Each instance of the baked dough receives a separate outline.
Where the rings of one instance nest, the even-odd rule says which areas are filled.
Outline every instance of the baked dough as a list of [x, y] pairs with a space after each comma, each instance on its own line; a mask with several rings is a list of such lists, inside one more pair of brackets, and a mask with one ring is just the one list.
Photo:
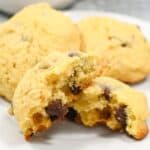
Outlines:
[[110, 76], [120, 80], [124, 82], [131, 83], [139, 82], [148, 76], [150, 72], [150, 50], [148, 47], [148, 43], [144, 36], [140, 30], [139, 26], [119, 21], [112, 18], [106, 17], [89, 17], [80, 21], [78, 24], [81, 34], [82, 43], [81, 44], [81, 50], [90, 53], [88, 52], [93, 52], [102, 57], [108, 62], [107, 65], [106, 69], [104, 71], [103, 75], [108, 76]]
[[64, 15], [60, 12], [53, 9], [46, 3], [39, 3], [41, 4], [36, 4], [29, 6], [25, 8], [5, 23], [0, 26], [0, 69], [1, 67], [0, 76], [0, 95], [5, 97], [7, 100], [11, 101], [16, 87], [18, 83], [28, 69], [32, 67], [40, 61], [43, 57], [47, 56], [49, 52], [55, 51], [59, 51], [80, 50], [80, 34], [77, 27], [70, 18]]

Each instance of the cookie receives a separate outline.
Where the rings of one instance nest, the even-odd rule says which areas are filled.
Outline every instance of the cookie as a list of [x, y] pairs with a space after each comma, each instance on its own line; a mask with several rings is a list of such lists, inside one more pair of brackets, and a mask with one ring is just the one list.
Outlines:
[[76, 101], [78, 96], [84, 88], [88, 87], [92, 79], [100, 74], [101, 70], [99, 66], [99, 59], [95, 56], [77, 52], [65, 53], [58, 52], [56, 53], [52, 53], [46, 58], [31, 69], [27, 71], [23, 78], [19, 83], [14, 94], [13, 101], [13, 108], [14, 114], [19, 123], [21, 130], [27, 140], [34, 134], [41, 131], [46, 130], [52, 126], [54, 122], [63, 120], [67, 114], [68, 110], [68, 104], [72, 101]]
[[124, 82], [131, 83], [139, 82], [140, 81], [147, 77], [150, 72], [150, 51], [148, 47], [148, 43], [144, 36], [140, 30], [139, 26], [123, 22], [107, 17], [91, 17], [84, 19], [79, 22], [78, 25], [81, 32], [81, 37], [82, 41], [81, 46], [82, 51], [89, 52], [94, 52], [101, 57], [102, 57], [109, 63], [104, 71], [103, 75], [110, 76], [120, 80]]
[[146, 98], [142, 93], [131, 88], [127, 85], [117, 80], [110, 77], [105, 77], [101, 77], [95, 78], [90, 86], [84, 89], [80, 94], [78, 98], [78, 101], [72, 101], [70, 104], [70, 114], [67, 116], [72, 120], [76, 120], [76, 118], [80, 118], [80, 122], [86, 126], [92, 127], [99, 124], [104, 124], [110, 128], [110, 129], [115, 130], [123, 131], [129, 135], [130, 136], [138, 140], [142, 139], [147, 135], [148, 131], [148, 127], [146, 122], [148, 115], [148, 110]]
[[16, 87], [18, 83], [24, 74], [28, 69], [32, 67], [40, 61], [43, 57], [47, 56], [49, 52], [56, 51], [63, 51], [76, 50], [80, 49], [80, 34], [77, 27], [70, 18], [64, 15], [60, 12], [53, 9], [48, 6], [50, 5], [43, 3], [36, 4], [26, 7], [22, 11], [18, 13], [4, 24], [0, 25], [0, 69], [1, 67], [0, 76], [0, 95], [5, 97], [7, 100], [11, 101]]

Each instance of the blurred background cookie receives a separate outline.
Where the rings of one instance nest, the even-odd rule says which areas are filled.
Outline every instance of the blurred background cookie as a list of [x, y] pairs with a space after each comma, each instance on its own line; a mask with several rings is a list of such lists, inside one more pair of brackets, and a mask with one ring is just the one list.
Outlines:
[[81, 47], [82, 51], [88, 52], [92, 52], [96, 53], [99, 57], [103, 57], [108, 63], [108, 65], [104, 71], [104, 75], [110, 76], [125, 82], [129, 83], [133, 83], [138, 82], [142, 80], [147, 77], [150, 72], [150, 51], [148, 47], [148, 43], [138, 26], [119, 21], [111, 18], [105, 17], [90, 17], [82, 20], [78, 23], [79, 29], [80, 27], [82, 42]]
[[40, 3], [42, 4], [37, 4], [29, 6], [21, 11], [8, 21], [0, 26], [0, 38], [1, 36], [0, 45], [0, 69], [1, 67], [0, 76], [0, 95], [5, 97], [7, 100], [11, 101], [14, 91], [19, 81], [23, 76], [26, 71], [33, 66], [51, 51], [61, 51], [78, 50], [80, 47], [80, 34], [77, 28], [74, 24], [70, 18], [55, 10], [49, 7], [49, 5], [44, 3]]

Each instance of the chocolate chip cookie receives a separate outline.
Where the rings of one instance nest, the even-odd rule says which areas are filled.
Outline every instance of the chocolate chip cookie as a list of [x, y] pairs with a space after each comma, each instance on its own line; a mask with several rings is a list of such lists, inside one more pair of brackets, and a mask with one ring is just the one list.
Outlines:
[[97, 76], [101, 75], [101, 69], [103, 68], [103, 64], [100, 68], [99, 58], [97, 56], [79, 52], [72, 52], [66, 53], [56, 52], [52, 53], [42, 61], [40, 62], [34, 67], [28, 71], [18, 85], [15, 92], [13, 99], [13, 108], [14, 114], [19, 123], [21, 129], [26, 139], [29, 139], [32, 135], [44, 130], [49, 129], [54, 122], [63, 120], [66, 115], [68, 115], [69, 110], [68, 105], [71, 101], [76, 101], [83, 90], [91, 84], [91, 80]]
[[47, 56], [49, 52], [56, 51], [61, 51], [78, 50], [80, 47], [80, 34], [76, 25], [72, 22], [70, 18], [64, 15], [60, 12], [53, 9], [48, 6], [50, 5], [43, 3], [39, 3], [41, 4], [36, 4], [29, 6], [25, 8], [5, 23], [0, 25], [0, 69], [1, 67], [0, 76], [0, 95], [5, 97], [7, 100], [11, 101], [16, 87], [18, 83], [28, 69], [32, 67], [40, 61], [43, 57]]
[[82, 51], [89, 52], [94, 52], [101, 57], [103, 57], [108, 63], [106, 68], [104, 71], [103, 75], [110, 76], [125, 82], [129, 83], [133, 83], [138, 82], [142, 80], [148, 76], [150, 72], [150, 50], [148, 47], [148, 43], [146, 39], [142, 33], [139, 26], [123, 22], [107, 17], [91, 17], [84, 19], [79, 22], [78, 25], [81, 32], [82, 45], [81, 47]]
[[98, 77], [93, 80], [91, 85], [82, 91], [80, 95], [78, 96], [78, 100], [76, 101], [72, 101], [70, 104], [70, 108], [72, 109], [69, 113], [68, 118], [72, 120], [80, 119], [80, 122], [86, 126], [92, 127], [99, 124], [104, 124], [113, 130], [117, 130], [122, 131], [126, 133], [130, 136], [138, 140], [142, 139], [147, 135], [148, 131], [148, 127], [146, 122], [148, 115], [148, 110], [146, 98], [143, 93], [142, 93], [131, 88], [127, 85], [121, 82], [109, 77]]

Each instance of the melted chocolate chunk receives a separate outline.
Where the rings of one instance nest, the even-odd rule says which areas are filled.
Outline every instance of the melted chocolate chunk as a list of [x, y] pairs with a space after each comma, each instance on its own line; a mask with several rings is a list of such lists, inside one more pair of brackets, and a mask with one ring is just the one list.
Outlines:
[[72, 52], [67, 55], [70, 57], [79, 56], [79, 54], [75, 52]]
[[66, 116], [70, 121], [75, 121], [75, 119], [77, 116], [77, 111], [70, 107], [69, 109], [68, 107], [68, 112]]
[[111, 93], [109, 88], [107, 86], [106, 88], [105, 86], [104, 91], [102, 95], [105, 99], [106, 100], [108, 100], [108, 102], [111, 98]]
[[73, 84], [69, 87], [71, 92], [75, 95], [77, 95], [82, 91], [80, 86], [76, 85], [77, 84]]
[[105, 107], [102, 111], [101, 113], [101, 117], [105, 119], [109, 119], [111, 115], [111, 108], [109, 107]]
[[127, 123], [126, 121], [127, 119], [126, 110], [125, 112], [126, 106], [124, 105], [120, 105], [119, 108], [117, 108], [115, 115], [116, 120], [117, 120], [125, 130]]
[[51, 119], [53, 121], [57, 119], [59, 120], [63, 120], [65, 115], [67, 114], [68, 110], [66, 106], [64, 105], [62, 105], [62, 103], [60, 99], [58, 99], [54, 101], [45, 108], [45, 109], [47, 113]]

